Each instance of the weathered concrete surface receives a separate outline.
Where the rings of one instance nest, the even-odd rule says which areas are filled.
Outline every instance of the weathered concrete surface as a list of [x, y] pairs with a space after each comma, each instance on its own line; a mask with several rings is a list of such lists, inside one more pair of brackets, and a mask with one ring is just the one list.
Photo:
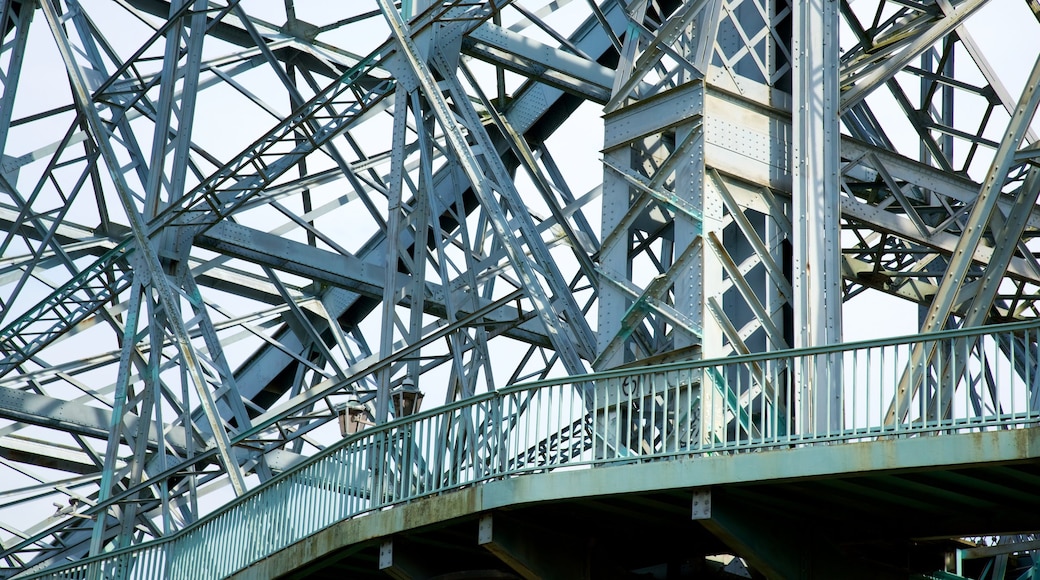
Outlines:
[[968, 467], [979, 465], [1023, 461], [1040, 457], [1040, 428], [1007, 431], [897, 439], [859, 443], [827, 445], [658, 461], [573, 471], [558, 471], [546, 474], [485, 483], [482, 501], [485, 510], [526, 503], [660, 490], [758, 482], [779, 481], [863, 473]]
[[551, 502], [739, 484], [763, 484], [853, 476], [929, 471], [1034, 462], [1040, 457], [1040, 428], [993, 432], [892, 439], [860, 443], [824, 445], [697, 457], [688, 457], [592, 468], [561, 469], [547, 474], [533, 474], [489, 482], [372, 513], [338, 523], [237, 573], [233, 578], [274, 578], [349, 548], [403, 532], [499, 509]]
[[413, 503], [386, 509], [339, 522], [231, 576], [236, 579], [273, 578], [290, 572], [308, 563], [325, 557], [345, 547], [385, 537], [393, 534], [477, 513], [482, 510], [481, 487], [476, 486], [424, 499]]

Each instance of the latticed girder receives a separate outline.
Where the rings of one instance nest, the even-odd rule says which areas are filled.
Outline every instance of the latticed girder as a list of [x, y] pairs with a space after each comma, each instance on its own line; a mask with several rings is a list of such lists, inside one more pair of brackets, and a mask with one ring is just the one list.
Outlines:
[[[1036, 21], [1020, 0], [838, 2], [835, 6], [775, 0], [404, 2], [399, 21], [391, 3], [137, 1], [7, 0], [0, 4], [0, 375], [0, 554], [6, 574], [170, 533], [339, 437], [335, 419], [357, 410], [355, 427], [399, 414], [412, 385], [425, 393], [426, 405], [453, 401], [524, 380], [642, 361], [740, 354], [807, 343], [838, 328], [815, 303], [836, 302], [839, 269], [847, 299], [880, 290], [936, 309], [943, 325], [1033, 318], [1040, 271], [1034, 252], [1036, 177], [1032, 101], [973, 27], [997, 12], [1036, 39]], [[753, 387], [739, 392], [719, 378], [703, 404], [724, 409], [709, 426], [683, 424], [704, 442], [731, 432], [760, 437], [754, 418], [789, 416], [794, 430], [816, 416], [840, 416], [807, 387], [779, 411], [770, 392], [819, 380], [788, 368], [758, 368]], [[590, 451], [576, 436], [584, 429], [596, 454], [655, 444], [654, 428], [594, 406], [585, 409], [601, 432], [576, 422], [558, 436], [518, 450], [515, 463]], [[960, 365], [942, 366], [952, 351], [917, 357], [948, 374], [981, 377], [958, 395], [985, 407], [986, 368], [1031, 376], [1034, 343], [1009, 340], [992, 349], [964, 351]], [[517, 425], [459, 424], [450, 452], [475, 460]], [[936, 373], [908, 374], [906, 395], [941, 420], [947, 394], [930, 391]], [[820, 279], [818, 259], [837, 256], [841, 262]], [[1027, 44], [1015, 57], [1033, 61], [1039, 49]], [[586, 118], [603, 108], [604, 130]], [[398, 469], [432, 470], [400, 458]], [[55, 517], [30, 518], [57, 502]]]

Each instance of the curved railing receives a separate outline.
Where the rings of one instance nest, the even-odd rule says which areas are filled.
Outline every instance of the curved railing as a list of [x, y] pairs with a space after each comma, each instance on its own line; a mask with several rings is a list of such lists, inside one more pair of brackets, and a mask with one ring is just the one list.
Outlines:
[[[336, 522], [375, 510], [489, 480], [565, 467], [602, 465], [649, 458], [662, 459], [783, 446], [1019, 428], [1040, 420], [1036, 343], [1040, 324], [1033, 322], [954, 331], [895, 339], [618, 370], [590, 375], [518, 385], [425, 412], [353, 434], [173, 536], [25, 577], [80, 578], [217, 578], [227, 576]], [[831, 412], [810, 414], [810, 401], [822, 402]]]

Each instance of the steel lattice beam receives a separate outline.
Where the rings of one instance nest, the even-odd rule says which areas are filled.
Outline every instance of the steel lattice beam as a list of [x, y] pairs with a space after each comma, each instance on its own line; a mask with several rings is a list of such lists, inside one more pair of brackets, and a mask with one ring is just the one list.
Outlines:
[[[1016, 0], [808, 2], [777, 0], [431, 1], [350, 3], [157, 0], [3, 0], [0, 5], [0, 358], [0, 488], [16, 498], [0, 506], [0, 577], [175, 532], [213, 509], [204, 498], [244, 492], [339, 437], [336, 419], [347, 404], [375, 422], [391, 416], [402, 388], [415, 383], [428, 403], [450, 402], [519, 381], [655, 360], [722, 356], [837, 341], [841, 303], [881, 291], [932, 309], [926, 329], [1036, 317], [1040, 274], [1035, 240], [1039, 226], [1033, 93], [1015, 103], [1023, 82], [1006, 78], [992, 49], [970, 35], [990, 4], [1014, 14], [1038, 37], [1027, 3]], [[775, 412], [770, 392], [793, 379], [814, 385], [794, 369], [761, 369], [762, 379], [738, 397], [723, 380], [705, 390], [703, 403], [718, 428], [755, 438], [754, 413]], [[1010, 343], [971, 350], [968, 364], [1029, 374], [1035, 343]], [[795, 420], [841, 423], [834, 392], [805, 390]], [[505, 425], [461, 425], [450, 450], [474, 460]], [[615, 416], [598, 424], [642, 442], [653, 430]], [[25, 519], [75, 495], [90, 513]], [[904, 389], [917, 404], [931, 395], [923, 382]], [[965, 398], [981, 407], [987, 386], [981, 380]], [[622, 445], [607, 431], [591, 434], [597, 444]], [[431, 475], [435, 465], [401, 466]]]

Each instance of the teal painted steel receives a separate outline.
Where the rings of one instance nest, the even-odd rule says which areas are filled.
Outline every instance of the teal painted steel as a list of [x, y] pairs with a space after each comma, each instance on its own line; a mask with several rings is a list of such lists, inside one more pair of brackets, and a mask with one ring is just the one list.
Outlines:
[[[1007, 359], [1000, 359], [1001, 345], [1018, 338], [1034, 343], [1040, 324], [1031, 322], [886, 340], [636, 368], [518, 385], [365, 430], [349, 437], [171, 537], [26, 577], [33, 578], [217, 578], [226, 576], [344, 519], [489, 480], [564, 468], [626, 463], [642, 459], [696, 461], [699, 456], [761, 449], [932, 436], [1024, 428], [1040, 421], [1040, 409], [1032, 399], [1037, 353], [1011, 350]], [[841, 384], [843, 416], [836, 422], [806, 422], [809, 428], [794, 432], [797, 389], [790, 388], [795, 372], [823, 376]], [[929, 389], [905, 404], [911, 411], [901, 423], [885, 423], [885, 414], [917, 343], [934, 344], [938, 357], [911, 372], [925, 373]], [[936, 414], [936, 402], [944, 400], [946, 392], [953, 392], [955, 403], [946, 414]], [[956, 377], [947, 372], [951, 364], [964, 371]]]

